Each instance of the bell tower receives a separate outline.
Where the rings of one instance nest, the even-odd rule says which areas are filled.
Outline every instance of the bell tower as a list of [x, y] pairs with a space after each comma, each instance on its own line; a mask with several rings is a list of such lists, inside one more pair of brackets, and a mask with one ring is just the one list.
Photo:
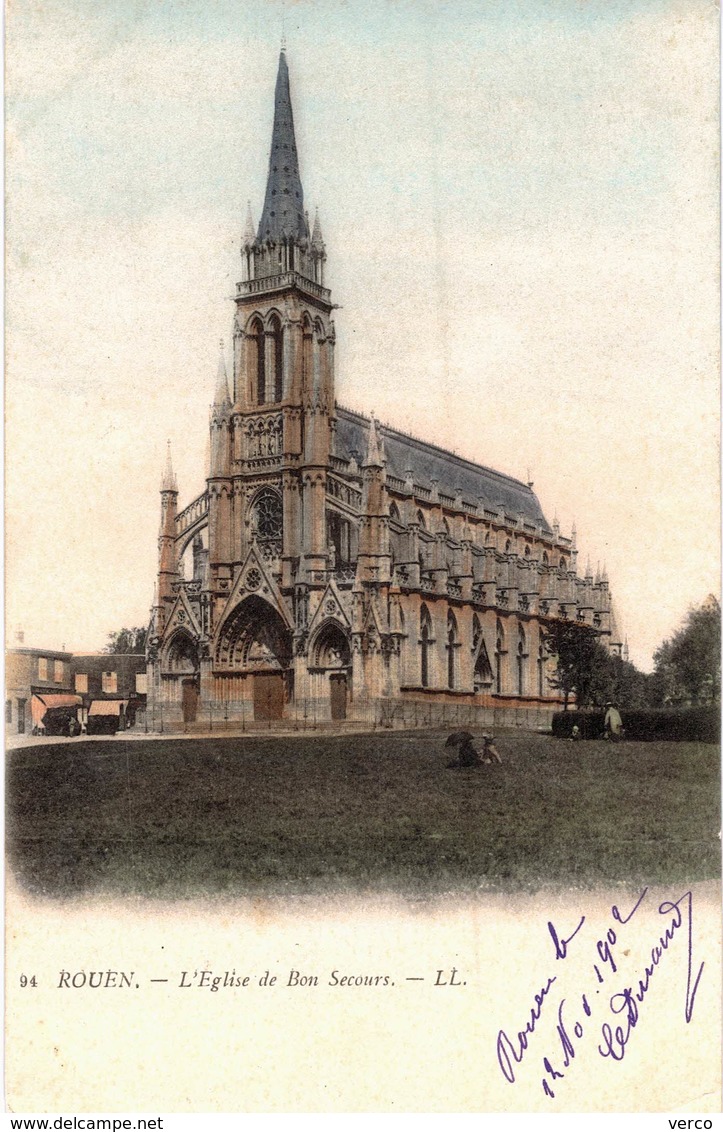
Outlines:
[[235, 297], [232, 429], [232, 462], [236, 519], [234, 562], [242, 561], [254, 538], [259, 538], [259, 522], [254, 510], [259, 493], [277, 493], [281, 517], [279, 546], [265, 544], [270, 558], [277, 560], [282, 588], [319, 581], [327, 565], [325, 510], [326, 484], [334, 421], [334, 331], [331, 296], [323, 281], [326, 255], [318, 214], [311, 231], [304, 201], [295, 137], [287, 59], [281, 50], [275, 92], [275, 108], [266, 191], [260, 223], [255, 230], [249, 205], [241, 250], [243, 279], [237, 284]]

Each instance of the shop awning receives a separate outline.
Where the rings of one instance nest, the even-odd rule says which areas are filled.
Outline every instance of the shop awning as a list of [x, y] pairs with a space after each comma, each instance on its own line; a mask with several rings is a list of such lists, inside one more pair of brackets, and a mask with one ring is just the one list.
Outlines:
[[90, 705], [88, 712], [88, 716], [120, 716], [121, 709], [125, 710], [128, 704], [128, 700], [94, 700]]
[[67, 694], [53, 694], [33, 695], [31, 701], [31, 717], [34, 726], [39, 725], [44, 717], [48, 710], [58, 708], [77, 707], [82, 704], [82, 699], [79, 695]]

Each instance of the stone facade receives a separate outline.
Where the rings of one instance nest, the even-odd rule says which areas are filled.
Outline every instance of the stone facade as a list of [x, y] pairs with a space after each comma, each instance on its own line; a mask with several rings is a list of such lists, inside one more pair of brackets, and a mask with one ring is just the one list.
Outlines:
[[547, 682], [551, 663], [544, 646], [545, 623], [556, 616], [580, 621], [620, 651], [606, 574], [578, 573], [576, 539], [547, 522], [531, 486], [433, 446], [337, 404], [335, 393], [335, 335], [331, 294], [325, 283], [326, 250], [318, 218], [309, 226], [298, 167], [286, 61], [283, 51], [279, 63], [269, 174], [262, 219], [256, 230], [249, 215], [241, 250], [243, 278], [236, 286], [231, 388], [222, 349], [210, 422], [210, 461], [205, 492], [182, 509], [169, 454], [162, 482], [158, 577], [149, 632], [148, 673], [149, 718], [169, 724], [213, 717], [231, 721], [370, 719], [369, 710], [396, 708], [401, 719], [419, 718], [418, 705], [464, 706], [467, 720], [494, 707], [552, 710], [560, 701]]

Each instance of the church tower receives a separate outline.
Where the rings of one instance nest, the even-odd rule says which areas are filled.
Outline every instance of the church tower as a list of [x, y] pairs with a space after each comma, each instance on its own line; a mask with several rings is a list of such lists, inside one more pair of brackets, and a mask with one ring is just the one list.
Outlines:
[[[269, 558], [279, 558], [283, 588], [322, 581], [328, 563], [325, 514], [326, 479], [334, 420], [334, 330], [330, 292], [324, 285], [325, 250], [318, 215], [310, 232], [299, 169], [287, 61], [282, 49], [276, 82], [274, 119], [266, 191], [260, 223], [254, 233], [250, 205], [241, 249], [243, 276], [235, 291], [232, 466], [240, 478], [235, 487], [234, 562], [241, 562], [255, 536]], [[233, 565], [218, 561], [217, 567]]]

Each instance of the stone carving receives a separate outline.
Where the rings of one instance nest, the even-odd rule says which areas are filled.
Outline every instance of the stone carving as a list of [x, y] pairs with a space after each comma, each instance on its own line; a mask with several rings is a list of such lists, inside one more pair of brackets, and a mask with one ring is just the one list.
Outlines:
[[245, 581], [248, 588], [254, 591], [260, 587], [262, 580], [262, 576], [260, 572], [256, 567], [253, 567], [248, 570]]
[[248, 418], [244, 424], [244, 432], [246, 443], [246, 458], [251, 459], [258, 457], [276, 456], [282, 453], [282, 439], [283, 427], [281, 414], [268, 414], [263, 416]]

